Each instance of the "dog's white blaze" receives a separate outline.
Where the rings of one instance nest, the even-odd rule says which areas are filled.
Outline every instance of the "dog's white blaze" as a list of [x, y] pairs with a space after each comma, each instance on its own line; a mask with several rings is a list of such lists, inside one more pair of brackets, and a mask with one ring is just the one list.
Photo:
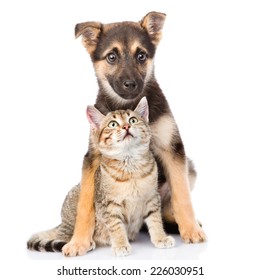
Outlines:
[[172, 116], [168, 115], [164, 115], [159, 118], [159, 120], [153, 124], [151, 126], [152, 135], [155, 140], [152, 142], [157, 143], [158, 148], [169, 149], [172, 139], [173, 135], [176, 135], [177, 129], [175, 122]]

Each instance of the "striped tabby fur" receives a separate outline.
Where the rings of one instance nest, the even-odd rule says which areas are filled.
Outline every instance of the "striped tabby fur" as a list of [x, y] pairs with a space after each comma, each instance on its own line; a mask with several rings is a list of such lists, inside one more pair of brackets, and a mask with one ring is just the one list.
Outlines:
[[[174, 240], [171, 236], [167, 236], [164, 231], [162, 222], [160, 196], [157, 190], [158, 186], [158, 176], [157, 165], [153, 155], [150, 149], [150, 140], [151, 136], [150, 129], [148, 125], [148, 106], [146, 98], [142, 98], [135, 111], [127, 110], [120, 110], [109, 113], [105, 116], [100, 113], [95, 107], [89, 106], [87, 110], [87, 116], [92, 127], [92, 143], [97, 146], [101, 154], [101, 162], [95, 178], [95, 208], [96, 222], [94, 236], [94, 241], [98, 246], [107, 245], [111, 245], [115, 255], [120, 256], [128, 255], [132, 249], [128, 240], [134, 240], [142, 225], [144, 220], [147, 225], [152, 243], [159, 248], [166, 248], [174, 246]], [[73, 187], [68, 194], [64, 202], [62, 209], [62, 221], [61, 225], [51, 230], [35, 234], [28, 242], [28, 248], [33, 250], [44, 251], [61, 251], [63, 245], [70, 241], [74, 229], [76, 214], [76, 207], [80, 191], [80, 185]]]

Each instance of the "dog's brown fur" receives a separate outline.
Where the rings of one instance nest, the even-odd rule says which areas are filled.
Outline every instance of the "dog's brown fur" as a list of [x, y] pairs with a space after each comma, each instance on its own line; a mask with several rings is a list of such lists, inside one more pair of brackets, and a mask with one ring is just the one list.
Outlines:
[[[156, 12], [150, 12], [139, 22], [126, 22], [107, 24], [96, 22], [88, 22], [77, 24], [75, 28], [76, 37], [82, 36], [83, 44], [92, 58], [99, 86], [99, 91], [95, 106], [104, 114], [119, 109], [134, 109], [142, 97], [146, 95], [149, 105], [149, 118], [152, 134], [152, 141], [151, 148], [157, 161], [159, 169], [159, 188], [162, 197], [163, 217], [167, 222], [177, 223], [182, 239], [186, 242], [198, 243], [206, 240], [206, 235], [196, 220], [191, 202], [190, 191], [193, 187], [196, 174], [191, 162], [186, 156], [184, 146], [177, 126], [165, 97], [156, 81], [154, 74], [153, 61], [156, 49], [161, 37], [161, 33], [165, 19], [165, 14]], [[92, 235], [95, 227], [93, 201], [94, 191], [94, 174], [99, 164], [99, 157], [92, 145], [84, 159], [81, 186], [81, 192], [77, 210], [77, 219], [73, 237], [70, 242], [63, 247], [63, 253], [68, 256], [81, 255], [92, 249]], [[171, 193], [171, 204], [164, 204], [164, 196]]]

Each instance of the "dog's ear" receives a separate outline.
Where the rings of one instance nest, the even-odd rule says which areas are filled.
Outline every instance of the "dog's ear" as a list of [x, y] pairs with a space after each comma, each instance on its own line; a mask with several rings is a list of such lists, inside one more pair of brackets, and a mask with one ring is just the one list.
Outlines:
[[161, 38], [163, 28], [166, 16], [166, 14], [157, 12], [149, 12], [141, 21], [141, 26], [145, 29], [146, 29], [153, 43], [156, 45], [158, 44]]
[[75, 26], [75, 37], [77, 38], [82, 35], [82, 40], [83, 44], [89, 53], [91, 54], [94, 50], [95, 49], [98, 42], [102, 26], [103, 25], [99, 22], [87, 22], [83, 23], [80, 23]]

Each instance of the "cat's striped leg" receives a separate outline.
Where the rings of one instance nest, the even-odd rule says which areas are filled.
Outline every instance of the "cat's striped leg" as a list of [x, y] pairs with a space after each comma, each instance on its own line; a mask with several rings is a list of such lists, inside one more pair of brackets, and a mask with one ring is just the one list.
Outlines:
[[160, 201], [156, 198], [148, 203], [150, 204], [148, 205], [147, 206], [148, 210], [148, 214], [145, 218], [145, 222], [147, 225], [148, 229], [151, 239], [152, 243], [158, 248], [170, 248], [174, 246], [175, 245], [175, 241], [173, 237], [166, 234], [163, 228], [162, 215], [161, 216], [160, 205]]
[[108, 221], [108, 229], [110, 237], [110, 239], [113, 251], [116, 256], [125, 256], [130, 254], [131, 252], [131, 247], [129, 243], [127, 234], [125, 226], [122, 221], [120, 217], [117, 217], [117, 215], [112, 215], [110, 219]]

